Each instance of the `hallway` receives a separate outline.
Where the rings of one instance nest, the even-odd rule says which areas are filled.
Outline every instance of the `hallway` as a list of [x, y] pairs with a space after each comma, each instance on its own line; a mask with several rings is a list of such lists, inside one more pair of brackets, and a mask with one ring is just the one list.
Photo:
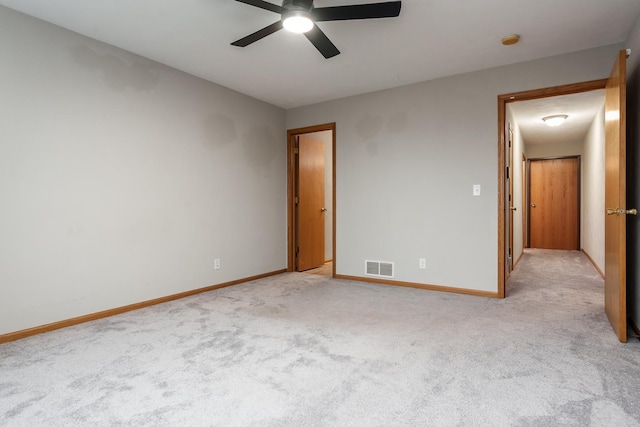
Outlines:
[[529, 298], [536, 299], [545, 304], [557, 299], [574, 299], [576, 303], [581, 302], [602, 306], [604, 316], [604, 280], [595, 269], [584, 254], [579, 251], [526, 248], [520, 261], [512, 273], [507, 283], [507, 298], [526, 293]]
[[522, 257], [507, 283], [507, 301], [515, 299], [526, 301], [532, 313], [536, 313], [548, 320], [549, 317], [557, 317], [555, 325], [565, 333], [571, 333], [572, 325], [577, 322], [582, 324], [574, 330], [584, 329], [585, 324], [592, 323], [592, 328], [607, 328], [606, 334], [615, 337], [614, 331], [611, 329], [604, 310], [604, 280], [582, 252], [578, 251], [539, 249], [526, 249]]

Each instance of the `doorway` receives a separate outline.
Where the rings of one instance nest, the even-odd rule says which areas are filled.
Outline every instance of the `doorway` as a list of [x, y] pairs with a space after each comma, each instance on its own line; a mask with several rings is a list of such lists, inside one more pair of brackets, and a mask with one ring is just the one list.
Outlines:
[[528, 209], [529, 226], [528, 231], [529, 236], [528, 240], [530, 248], [549, 249], [580, 250], [580, 156], [565, 157], [545, 159], [531, 159], [529, 170], [529, 197], [530, 202]]
[[[509, 173], [507, 169], [510, 155], [508, 146], [509, 136], [509, 128], [507, 120], [507, 105], [511, 103], [541, 99], [601, 90], [605, 88], [608, 80], [602, 79], [586, 82], [514, 93], [498, 96], [498, 130], [499, 134], [498, 157], [498, 266], [498, 297], [503, 299], [506, 295], [506, 283], [510, 270], [510, 265], [508, 259], [508, 253], [511, 236], [509, 232], [510, 228], [509, 220], [514, 207], [507, 199], [509, 192], [510, 184], [507, 178]], [[530, 222], [530, 217], [523, 215], [523, 221]]]
[[335, 246], [335, 148], [336, 142], [335, 122], [320, 125], [288, 130], [287, 134], [288, 220], [287, 271], [321, 271], [334, 277], [336, 265]]
[[507, 204], [505, 196], [506, 170], [505, 129], [506, 107], [508, 103], [605, 89], [605, 102], [602, 110], [604, 130], [604, 198], [606, 209], [600, 208], [598, 216], [605, 219], [604, 224], [604, 307], [608, 318], [620, 342], [627, 342], [626, 293], [626, 215], [636, 215], [636, 209], [626, 209], [626, 60], [630, 53], [630, 50], [620, 50], [616, 58], [610, 74], [607, 79], [498, 96], [499, 145], [498, 220], [498, 296], [504, 299], [506, 276], [505, 238], [507, 234], [505, 226], [506, 208]]

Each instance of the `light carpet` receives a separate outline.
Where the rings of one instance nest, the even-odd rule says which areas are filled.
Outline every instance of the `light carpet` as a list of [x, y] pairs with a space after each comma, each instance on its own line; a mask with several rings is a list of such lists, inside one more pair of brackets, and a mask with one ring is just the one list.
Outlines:
[[501, 300], [339, 280], [297, 272], [275, 276], [0, 345], [0, 424], [14, 426], [534, 426], [636, 426], [640, 424], [640, 342], [619, 343], [603, 312], [603, 281], [580, 252], [533, 250], [527, 251], [508, 284], [508, 298]]

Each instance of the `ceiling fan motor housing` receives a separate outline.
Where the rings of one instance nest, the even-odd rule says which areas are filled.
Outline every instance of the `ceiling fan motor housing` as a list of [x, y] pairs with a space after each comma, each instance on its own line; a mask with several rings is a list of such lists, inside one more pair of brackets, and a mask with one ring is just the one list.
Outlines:
[[289, 11], [305, 11], [309, 12], [313, 6], [313, 0], [284, 0], [282, 6], [285, 11], [283, 14], [283, 16]]

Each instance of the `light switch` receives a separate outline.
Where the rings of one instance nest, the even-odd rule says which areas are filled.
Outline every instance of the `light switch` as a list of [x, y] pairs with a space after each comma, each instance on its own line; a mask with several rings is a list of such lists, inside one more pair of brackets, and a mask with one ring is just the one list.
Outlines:
[[473, 185], [473, 196], [480, 196], [481, 194], [481, 185], [477, 184], [475, 185]]

